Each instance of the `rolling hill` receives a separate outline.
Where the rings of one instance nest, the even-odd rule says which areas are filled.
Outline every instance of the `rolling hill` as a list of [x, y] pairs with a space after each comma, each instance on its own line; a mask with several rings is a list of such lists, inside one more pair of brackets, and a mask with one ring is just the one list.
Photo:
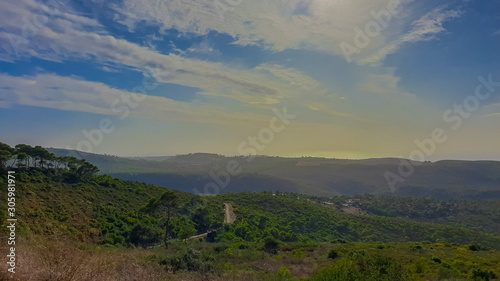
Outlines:
[[[230, 157], [214, 154], [199, 153], [158, 158], [154, 160], [122, 158], [114, 156], [93, 154], [59, 149], [47, 149], [57, 156], [78, 156], [99, 167], [102, 172], [123, 179], [148, 183], [194, 193], [226, 193], [248, 191], [274, 191], [295, 192], [320, 196], [366, 194], [380, 194], [417, 197], [426, 197], [468, 199], [481, 199], [500, 198], [500, 161], [465, 161], [451, 160], [432, 162], [413, 162], [415, 171], [393, 190], [390, 189], [385, 176], [386, 171], [397, 174], [402, 160], [393, 158], [356, 160], [301, 157], [303, 158], [289, 158], [262, 156], [248, 158], [240, 156]], [[237, 165], [241, 172], [231, 177], [227, 171], [228, 162]], [[207, 184], [212, 185], [206, 189]]]

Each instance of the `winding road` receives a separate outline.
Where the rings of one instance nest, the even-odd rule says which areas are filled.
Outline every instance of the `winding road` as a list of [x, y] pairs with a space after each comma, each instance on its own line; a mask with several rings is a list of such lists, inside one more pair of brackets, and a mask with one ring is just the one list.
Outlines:
[[229, 203], [224, 203], [225, 207], [225, 212], [224, 223], [232, 223], [236, 220], [236, 216], [233, 209], [232, 205]]

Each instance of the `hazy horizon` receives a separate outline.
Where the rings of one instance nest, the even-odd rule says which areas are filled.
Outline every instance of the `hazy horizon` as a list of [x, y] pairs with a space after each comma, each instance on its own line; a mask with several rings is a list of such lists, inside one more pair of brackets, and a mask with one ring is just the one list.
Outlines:
[[58, 3], [55, 8], [33, 0], [22, 0], [5, 4], [0, 14], [0, 123], [2, 140], [10, 144], [22, 143], [76, 149], [115, 155], [174, 155], [200, 151], [229, 155], [261, 154], [279, 156], [307, 156], [358, 159], [396, 157], [435, 161], [439, 159], [500, 160], [500, 87], [500, 56], [497, 48], [500, 44], [499, 2], [491, 1], [408, 1], [331, 1], [319, 0], [297, 1], [234, 1], [224, 10], [210, 1], [168, 1], [160, 5], [148, 0], [99, 1]]
[[[243, 155], [235, 154], [231, 155], [218, 153], [214, 152], [203, 152], [199, 151], [180, 154], [166, 155], [121, 155], [102, 153], [97, 151], [95, 152], [90, 152], [90, 153], [99, 155], [126, 158], [158, 158], [167, 157], [184, 156], [192, 154], [204, 154], [217, 155], [228, 158], [233, 157], [247, 157], [251, 155]], [[303, 155], [296, 155], [284, 156], [276, 155], [260, 154], [256, 154], [255, 157], [269, 157], [292, 158], [321, 158], [325, 159], [346, 160], [359, 160], [382, 159], [408, 159], [410, 158], [398, 157], [386, 157], [364, 158], [350, 158], [328, 157], [321, 156]], [[443, 158], [445, 159], [425, 160], [430, 162], [447, 161], [500, 161], [500, 160], [490, 159], [477, 159]], [[68, 148], [56, 147], [44, 147], [50, 149], [66, 149]], [[75, 150], [78, 152], [89, 153], [89, 152]]]

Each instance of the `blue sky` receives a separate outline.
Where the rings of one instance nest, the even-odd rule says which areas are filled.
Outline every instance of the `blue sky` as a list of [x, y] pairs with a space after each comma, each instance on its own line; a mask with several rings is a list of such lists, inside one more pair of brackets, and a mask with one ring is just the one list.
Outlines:
[[[455, 123], [442, 117], [446, 112], [474, 96], [479, 76], [500, 82], [500, 18], [498, 1], [470, 1], [304, 0], [256, 1], [240, 0], [195, 0], [51, 1], [20, 0], [4, 4], [0, 16], [0, 141], [14, 145], [18, 143], [80, 149], [87, 151], [127, 156], [148, 155], [169, 155], [196, 152], [210, 152], [231, 155], [242, 154], [239, 145], [268, 127], [277, 110], [285, 110], [297, 116], [258, 149], [259, 154], [290, 156], [306, 155], [344, 158], [409, 157], [418, 147], [414, 141], [428, 139], [435, 128], [443, 128], [448, 138], [425, 156], [425, 160], [450, 159], [500, 159], [500, 86], [477, 105], [456, 129], [451, 128]], [[113, 132], [97, 132], [101, 120], [110, 120]], [[368, 44], [355, 43], [364, 36]], [[346, 53], [346, 45], [350, 48], [356, 52]], [[93, 143], [84, 130], [95, 138]]]

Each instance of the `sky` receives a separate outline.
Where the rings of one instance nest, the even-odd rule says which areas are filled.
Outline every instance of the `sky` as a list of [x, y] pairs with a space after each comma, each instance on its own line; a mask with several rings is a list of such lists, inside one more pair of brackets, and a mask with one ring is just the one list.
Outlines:
[[355, 159], [381, 157], [399, 157], [433, 161], [441, 159], [500, 160], [500, 2], [495, 0], [400, 0], [123, 0], [117, 1], [19, 0], [2, 2], [0, 13], [0, 141], [13, 145], [22, 143], [125, 156], [171, 155], [202, 152], [236, 155], [260, 154], [291, 157], [312, 156]]

